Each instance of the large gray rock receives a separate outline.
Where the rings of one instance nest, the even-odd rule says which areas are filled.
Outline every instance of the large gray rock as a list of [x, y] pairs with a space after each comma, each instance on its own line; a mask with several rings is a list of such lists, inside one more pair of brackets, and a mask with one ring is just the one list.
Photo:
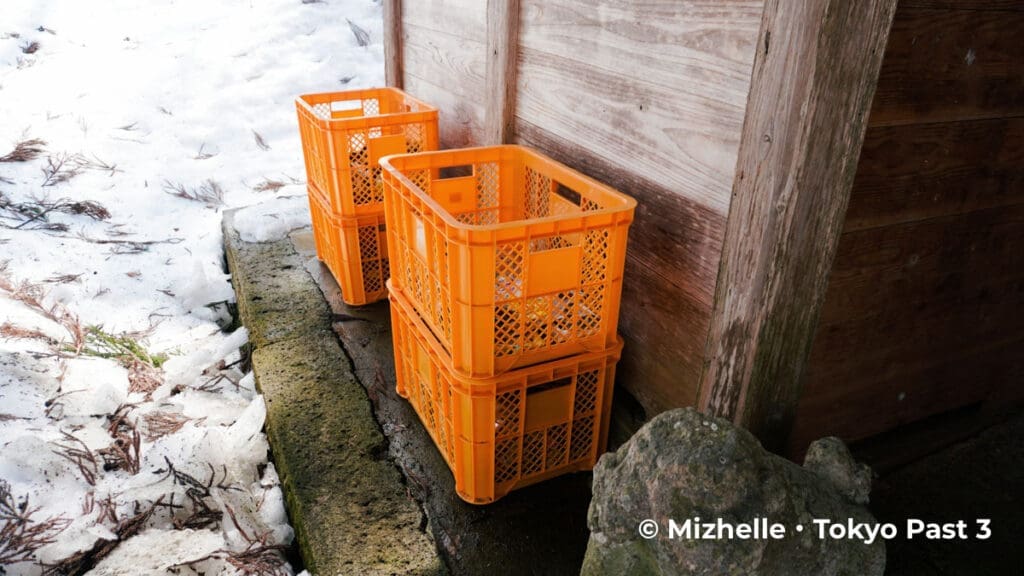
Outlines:
[[[813, 519], [875, 524], [875, 520], [863, 506], [870, 486], [870, 470], [855, 463], [843, 443], [833, 438], [820, 440], [811, 447], [807, 463], [803, 468], [765, 451], [751, 434], [726, 421], [701, 415], [690, 408], [659, 414], [616, 452], [602, 457], [594, 472], [594, 494], [589, 513], [590, 538], [582, 572], [582, 576], [643, 574], [658, 575], [698, 575], [861, 576], [882, 575], [885, 564], [885, 548], [881, 537], [866, 545], [862, 538], [844, 539], [820, 538]], [[785, 538], [707, 539], [670, 535], [670, 519], [681, 529], [685, 520], [699, 517], [701, 522], [749, 523], [761, 518], [785, 526]], [[653, 519], [661, 531], [653, 538], [643, 538], [637, 529], [644, 519]]]

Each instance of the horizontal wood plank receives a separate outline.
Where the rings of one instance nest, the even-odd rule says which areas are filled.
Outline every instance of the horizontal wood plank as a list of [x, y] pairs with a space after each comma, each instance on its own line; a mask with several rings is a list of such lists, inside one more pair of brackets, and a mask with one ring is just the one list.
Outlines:
[[711, 293], [713, 289], [724, 225], [724, 217], [675, 194], [658, 183], [609, 163], [589, 149], [584, 142], [563, 139], [536, 125], [520, 120], [516, 128], [516, 141], [536, 148], [558, 160], [636, 198], [638, 202], [635, 221], [630, 229], [619, 329], [626, 342], [626, 350], [621, 361], [618, 380], [636, 397], [650, 417], [666, 409], [694, 404], [707, 335]]
[[573, 59], [522, 47], [520, 51], [516, 119], [537, 125], [562, 138], [583, 142], [596, 154], [620, 169], [634, 172], [718, 213], [726, 213], [739, 142], [742, 108], [711, 98], [698, 102], [686, 102], [670, 89], [643, 80], [624, 80], [620, 75], [584, 65]]
[[[1024, 396], [1004, 402], [991, 397], [984, 401], [949, 410], [941, 413], [850, 444], [849, 448], [855, 459], [869, 465], [875, 473], [883, 476], [931, 454], [975, 436], [987, 428], [1005, 421], [1020, 413], [1024, 406]], [[799, 456], [794, 460], [801, 463], [811, 440], [802, 443], [799, 437], [794, 437], [793, 452]], [[1017, 344], [1024, 346], [1023, 342]]]
[[520, 40], [524, 47], [539, 52], [570, 57], [589, 67], [602, 69], [627, 81], [638, 80], [662, 85], [674, 90], [680, 100], [719, 99], [741, 109], [746, 101], [754, 50], [753, 45], [759, 29], [763, 0], [694, 1], [666, 0], [601, 0], [595, 3], [576, 0], [523, 0], [522, 5], [522, 22]]
[[630, 230], [627, 256], [641, 263], [675, 287], [679, 297], [688, 298], [707, 310], [711, 307], [724, 229], [725, 217], [675, 193], [661, 182], [649, 179], [611, 163], [587, 147], [586, 143], [564, 139], [539, 126], [520, 120], [516, 132], [516, 141], [536, 148], [565, 164], [634, 197], [638, 203]]
[[643, 407], [648, 419], [667, 409], [696, 405], [699, 382], [710, 314], [708, 308], [679, 293], [678, 289], [654, 270], [635, 259], [629, 258], [626, 265], [619, 330], [624, 340], [625, 348], [617, 369], [617, 382], [631, 393]]
[[404, 79], [405, 91], [439, 108], [439, 138], [441, 148], [457, 148], [477, 145], [482, 141], [483, 133], [484, 111], [479, 103], [456, 95], [449, 89], [422, 78], [406, 70]]
[[[1017, 309], [1024, 309], [1024, 272], [1013, 277], [1001, 277], [990, 282], [978, 283], [960, 293], [935, 295], [930, 299], [923, 299], [920, 295], [885, 292], [875, 313], [840, 323], [821, 324], [810, 362], [809, 374], [829, 384], [825, 389], [808, 389], [807, 394], [834, 397], [847, 395], [847, 386], [856, 387], [880, 380], [894, 379], [919, 373], [951, 356], [1009, 338], [1024, 338], [1024, 323]], [[1016, 318], [1017, 324], [1006, 324], [1006, 317]]]
[[[1024, 380], [1024, 340], [1019, 339], [994, 342], [942, 357], [913, 373], [903, 373], [891, 378], [860, 382], [854, 387], [845, 388], [847, 393], [820, 394], [817, 390], [835, 386], [843, 381], [817, 377], [809, 367], [807, 394], [803, 398], [798, 411], [799, 417], [789, 442], [790, 452], [794, 454], [802, 453], [811, 441], [825, 435], [835, 435], [849, 442], [879, 434], [935, 415], [985, 401], [1007, 383], [1018, 383]], [[1021, 396], [1018, 392], [1014, 397], [1018, 402]]]
[[791, 448], [799, 450], [815, 437], [833, 433], [850, 440], [864, 437], [1019, 388], [1024, 332], [1024, 234], [1024, 203], [843, 234], [809, 363]]
[[1024, 11], [1024, 0], [901, 0], [898, 9], [915, 8], [969, 10], [998, 11]]
[[832, 433], [854, 441], [968, 406], [987, 406], [1019, 386], [1024, 373], [1021, 351], [1024, 339], [1024, 204], [1024, 61], [1020, 56], [1024, 5], [1022, 1], [901, 0], [892, 27], [855, 183], [805, 379], [805, 392], [789, 448], [799, 454], [813, 438]]
[[486, 42], [486, 3], [479, 0], [403, 0], [402, 15], [404, 23], [448, 34], [456, 34], [466, 39], [482, 43]]
[[823, 325], [838, 324], [865, 317], [890, 302], [913, 304], [934, 299], [945, 294], [966, 294], [972, 285], [1024, 271], [1024, 205], [1018, 205], [993, 208], [970, 213], [842, 234], [835, 258], [829, 289], [821, 319]]
[[1003, 117], [1024, 115], [1024, 60], [1021, 49], [1024, 12], [934, 10], [905, 7], [901, 5], [893, 24], [870, 118], [870, 125], [875, 126]]
[[430, 30], [406, 22], [403, 37], [404, 53], [403, 64], [406, 72], [444, 88], [451, 93], [474, 103], [482, 103], [485, 92], [486, 47], [483, 43], [440, 32]]
[[1024, 117], [1014, 118], [868, 128], [847, 214], [846, 232], [962, 213], [1024, 202]]

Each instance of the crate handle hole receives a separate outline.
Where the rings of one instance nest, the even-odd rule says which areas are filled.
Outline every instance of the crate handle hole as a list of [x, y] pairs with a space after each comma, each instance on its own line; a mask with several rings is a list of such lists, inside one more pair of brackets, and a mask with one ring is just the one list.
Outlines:
[[531, 387], [527, 389], [527, 396], [559, 388], [568, 386], [572, 384], [572, 377], [565, 377], [560, 379], [555, 380], [539, 385]]
[[581, 206], [582, 199], [581, 195], [577, 192], [560, 183], [556, 183], [555, 194], [577, 206]]
[[332, 112], [348, 111], [357, 110], [362, 110], [362, 100], [345, 100], [343, 101], [334, 101], [330, 103], [330, 108]]
[[473, 165], [460, 165], [458, 166], [449, 166], [440, 168], [439, 173], [439, 179], [451, 179], [472, 176], [473, 174]]

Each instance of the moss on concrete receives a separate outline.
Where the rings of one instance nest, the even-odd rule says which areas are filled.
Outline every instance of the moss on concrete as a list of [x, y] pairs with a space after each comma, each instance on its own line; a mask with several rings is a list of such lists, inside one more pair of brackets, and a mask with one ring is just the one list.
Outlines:
[[250, 343], [254, 348], [311, 334], [330, 333], [330, 310], [304, 267], [305, 260], [296, 253], [289, 240], [255, 244], [242, 242], [231, 224], [233, 214], [229, 211], [224, 218], [225, 249], [228, 266], [233, 276], [239, 318], [249, 331]]
[[366, 392], [351, 372], [350, 364], [330, 327], [330, 311], [289, 240], [262, 244], [242, 243], [234, 230], [230, 211], [224, 219], [226, 253], [237, 295], [240, 321], [249, 329], [254, 374], [267, 405], [267, 432], [303, 560], [310, 571], [320, 576], [339, 574], [407, 574], [430, 575], [446, 573], [417, 503], [409, 497], [401, 475], [387, 456], [387, 443], [374, 418]]
[[356, 574], [444, 573], [431, 538], [421, 530], [422, 513], [408, 496], [398, 471], [386, 457], [387, 445], [373, 418], [365, 391], [352, 375], [337, 342], [330, 334], [304, 336], [256, 349], [252, 358], [258, 386], [267, 399], [267, 428], [303, 556], [310, 570], [317, 574], [347, 573]]

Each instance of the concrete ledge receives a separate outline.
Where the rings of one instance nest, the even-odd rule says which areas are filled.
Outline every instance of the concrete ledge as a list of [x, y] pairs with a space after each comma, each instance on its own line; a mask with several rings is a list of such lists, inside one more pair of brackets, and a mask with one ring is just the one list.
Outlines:
[[249, 331], [250, 344], [253, 349], [310, 334], [330, 334], [330, 311], [317, 288], [303, 268], [305, 260], [298, 255], [289, 240], [258, 244], [242, 242], [232, 224], [235, 211], [227, 211], [223, 218], [224, 242], [227, 262], [236, 294], [239, 318]]
[[287, 505], [306, 567], [315, 574], [408, 574], [429, 575], [446, 573], [419, 505], [409, 496], [400, 473], [388, 456], [388, 444], [372, 414], [367, 393], [352, 374], [350, 363], [331, 330], [329, 309], [288, 239], [273, 243], [251, 244], [242, 242], [232, 226], [233, 212], [225, 213], [223, 227], [228, 264], [237, 295], [240, 320], [249, 329], [256, 383], [267, 402], [267, 432], [276, 465], [280, 473]]

